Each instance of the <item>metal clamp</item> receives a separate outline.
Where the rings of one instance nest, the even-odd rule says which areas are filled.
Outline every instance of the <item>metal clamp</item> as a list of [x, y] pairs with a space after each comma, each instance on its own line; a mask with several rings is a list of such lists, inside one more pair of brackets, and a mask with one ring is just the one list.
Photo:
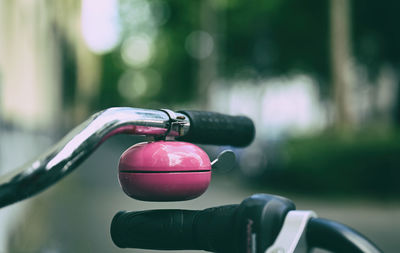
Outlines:
[[170, 124], [168, 129], [167, 130], [164, 134], [164, 135], [158, 137], [157, 139], [165, 139], [169, 136], [183, 136], [187, 130], [185, 129], [188, 128], [188, 120], [186, 120], [186, 116], [182, 114], [178, 114], [171, 110], [167, 109], [161, 109], [159, 110], [165, 112], [168, 116], [170, 120]]

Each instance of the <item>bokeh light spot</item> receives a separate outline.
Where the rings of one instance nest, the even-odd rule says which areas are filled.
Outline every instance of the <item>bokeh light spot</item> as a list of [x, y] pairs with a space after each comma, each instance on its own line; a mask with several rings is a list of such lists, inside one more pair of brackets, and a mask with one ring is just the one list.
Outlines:
[[120, 79], [118, 85], [118, 91], [121, 96], [125, 99], [129, 101], [134, 100], [138, 98], [143, 96], [146, 92], [148, 87], [148, 83], [145, 76], [140, 72], [136, 71], [129, 71], [125, 73], [124, 73]]
[[117, 46], [120, 40], [120, 29], [118, 19], [118, 4], [117, 0], [82, 0], [81, 22], [82, 34], [85, 42], [91, 51], [99, 54], [109, 52]]
[[191, 56], [196, 59], [201, 60], [206, 58], [210, 56], [213, 51], [214, 47], [214, 40], [212, 36], [208, 33], [204, 31], [194, 31], [187, 36], [185, 43], [185, 47], [190, 56]]
[[123, 43], [121, 51], [122, 58], [125, 63], [130, 66], [134, 67], [138, 67], [138, 68], [147, 66], [150, 62], [153, 52], [152, 44], [152, 40], [146, 36], [134, 36], [129, 38]]

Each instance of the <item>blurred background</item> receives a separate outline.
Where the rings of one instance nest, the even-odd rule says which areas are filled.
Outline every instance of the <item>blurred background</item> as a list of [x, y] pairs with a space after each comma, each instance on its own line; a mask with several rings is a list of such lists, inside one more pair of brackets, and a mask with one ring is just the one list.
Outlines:
[[[36, 0], [1, 0], [0, 5], [0, 175], [8, 172], [42, 153], [71, 129], [95, 112], [112, 106], [125, 106], [145, 108], [197, 109], [247, 115], [255, 121], [257, 133], [254, 143], [248, 148], [234, 150], [238, 157], [238, 166], [229, 172], [216, 171], [209, 190], [198, 199], [181, 203], [147, 203], [129, 199], [120, 189], [117, 178], [118, 157], [139, 138], [118, 136], [104, 144], [70, 176], [34, 198], [0, 210], [0, 252], [146, 252], [142, 250], [120, 250], [112, 244], [109, 234], [109, 223], [118, 210], [136, 210], [160, 208], [178, 208], [201, 209], [216, 205], [235, 203], [256, 192], [279, 194], [294, 200], [299, 209], [314, 209], [320, 216], [337, 220], [352, 226], [366, 234], [386, 252], [397, 252], [400, 229], [400, 131], [400, 36], [398, 32], [400, 1], [346, 0], [309, 0], [299, 1], [279, 0], [257, 1], [218, 0], [188, 1], [166, 0], [82, 0], [58, 1]], [[225, 147], [202, 146], [213, 159]]]

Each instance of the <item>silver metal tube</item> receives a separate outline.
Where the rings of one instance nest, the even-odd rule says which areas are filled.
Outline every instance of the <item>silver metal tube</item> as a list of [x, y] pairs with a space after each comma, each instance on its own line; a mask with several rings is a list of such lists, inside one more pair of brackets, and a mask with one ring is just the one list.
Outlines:
[[179, 118], [179, 125], [175, 124], [177, 119], [171, 119], [169, 115], [164, 111], [122, 107], [120, 108], [111, 108], [100, 112], [94, 115], [71, 131], [70, 133], [36, 160], [24, 166], [17, 170], [5, 175], [0, 178], [0, 207], [6, 206], [29, 197], [45, 189], [59, 180], [72, 171], [84, 160], [102, 143], [110, 137], [116, 134], [122, 133], [153, 136], [183, 136], [188, 131], [190, 124], [188, 119], [184, 114], [176, 113]]

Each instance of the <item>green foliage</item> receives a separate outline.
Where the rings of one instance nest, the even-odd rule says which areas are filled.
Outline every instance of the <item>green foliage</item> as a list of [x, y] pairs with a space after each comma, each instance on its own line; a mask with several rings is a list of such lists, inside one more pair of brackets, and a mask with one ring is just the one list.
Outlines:
[[397, 182], [400, 177], [400, 133], [390, 131], [385, 134], [380, 134], [368, 132], [363, 132], [353, 136], [345, 138], [330, 134], [311, 138], [299, 139], [292, 140], [286, 143], [282, 149], [285, 155], [283, 161], [277, 166], [272, 166], [267, 169], [265, 180], [276, 185], [290, 186], [291, 189], [320, 193], [332, 192], [344, 194], [360, 193], [368, 195], [395, 195], [400, 193], [400, 184]]
[[[219, 59], [217, 72], [219, 77], [231, 79], [248, 70], [262, 77], [267, 77], [285, 74], [295, 71], [305, 72], [314, 76], [320, 85], [325, 85], [327, 90], [330, 82], [329, 49], [329, 1], [311, 0], [298, 1], [282, 0], [256, 1], [232, 1], [221, 0], [210, 2], [218, 22], [217, 35], [215, 41]], [[116, 91], [121, 72], [121, 57], [117, 56], [109, 63], [110, 57], [106, 55], [103, 60], [104, 66], [103, 78], [112, 83], [103, 84], [101, 101], [106, 101], [105, 105], [127, 103], [145, 103], [150, 100], [166, 104], [178, 102], [183, 103], [190, 101], [196, 94], [198, 68], [198, 61], [190, 56], [185, 49], [186, 38], [192, 31], [204, 29], [200, 22], [201, 1], [149, 0], [154, 19], [160, 8], [153, 8], [161, 3], [166, 9], [165, 22], [161, 23], [147, 21], [134, 28], [132, 22], [140, 13], [135, 12], [135, 0], [121, 0], [121, 14], [124, 36], [145, 32], [153, 26], [158, 26], [154, 42], [155, 53], [148, 68], [152, 69], [159, 73], [162, 79], [162, 87], [156, 95], [126, 102]], [[396, 32], [400, 17], [396, 11], [400, 9], [400, 1], [352, 0], [352, 29], [353, 47], [356, 59], [367, 67], [373, 79], [383, 63], [388, 63], [397, 67], [400, 59], [400, 34]], [[112, 54], [118, 55], [119, 51]], [[104, 67], [117, 69], [112, 70]], [[130, 68], [125, 66], [125, 70]]]
[[186, 38], [192, 31], [200, 29], [199, 24], [199, 13], [198, 15], [199, 2], [195, 1], [179, 1], [168, 1], [170, 12], [170, 16], [168, 22], [161, 27], [156, 43], [157, 53], [152, 66], [161, 73], [163, 78], [163, 85], [161, 91], [156, 99], [164, 103], [180, 102], [181, 103], [189, 101], [195, 95], [196, 75], [196, 61], [188, 55], [185, 49], [185, 42]]
[[[169, 1], [159, 1], [153, 0], [148, 2], [154, 19], [150, 22], [131, 15], [139, 15], [138, 11], [143, 10], [143, 1], [120, 1], [121, 5], [120, 10], [123, 40], [140, 35], [152, 33], [156, 34], [153, 42], [154, 53], [149, 64], [144, 67], [135, 67], [129, 66], [123, 62], [121, 55], [121, 46], [109, 54], [103, 55], [102, 64], [101, 92], [98, 106], [105, 107], [120, 105], [135, 106], [144, 106], [152, 103], [161, 104], [170, 104], [176, 102], [184, 103], [192, 99], [195, 90], [196, 80], [196, 74], [195, 69], [196, 65], [196, 61], [189, 56], [185, 49], [185, 41], [187, 36], [194, 30], [199, 29], [198, 7], [199, 3], [194, 1], [186, 2], [173, 0]], [[131, 71], [146, 72], [148, 69], [160, 75], [161, 81], [161, 89], [150, 96], [139, 96], [134, 99], [126, 100], [118, 90], [118, 83], [124, 73]], [[159, 11], [163, 11], [165, 16], [165, 23], [157, 23], [155, 14]], [[151, 77], [146, 81], [151, 82]], [[136, 17], [138, 20], [133, 21]], [[161, 10], [160, 7], [165, 7]]]
[[255, 69], [263, 76], [283, 74], [293, 70], [306, 71], [326, 80], [328, 75], [328, 12], [327, 1], [312, 0], [300, 1], [276, 0], [259, 2], [243, 1], [227, 10], [227, 29], [226, 34], [227, 46], [225, 50], [226, 64], [226, 75], [236, 72], [245, 67], [249, 66]]
[[398, 13], [400, 9], [400, 2], [389, 0], [384, 1], [362, 0], [353, 0], [353, 27], [354, 51], [358, 60], [368, 67], [370, 78], [375, 78], [382, 64], [391, 64], [398, 67], [400, 63], [400, 34], [397, 32], [400, 21], [400, 17]]

